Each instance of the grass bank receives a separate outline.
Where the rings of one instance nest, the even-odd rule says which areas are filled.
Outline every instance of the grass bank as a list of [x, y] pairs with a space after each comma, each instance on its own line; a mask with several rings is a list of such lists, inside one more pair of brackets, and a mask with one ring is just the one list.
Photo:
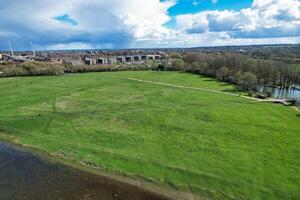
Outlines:
[[[238, 93], [234, 86], [196, 75], [176, 72], [116, 72], [80, 74], [63, 76], [6, 78], [0, 79], [0, 131], [4, 133], [3, 137], [9, 137], [23, 144], [32, 146], [49, 154], [86, 165], [114, 172], [120, 172], [133, 176], [168, 184], [181, 191], [188, 191], [203, 197], [215, 199], [296, 199], [300, 194], [300, 167], [299, 150], [300, 116], [297, 111], [281, 105], [257, 102], [236, 96], [225, 94], [229, 92]], [[198, 87], [206, 90], [197, 90], [187, 87]], [[185, 87], [174, 87], [166, 84], [173, 84]], [[132, 79], [144, 80], [148, 82], [136, 81]], [[154, 84], [150, 82], [159, 82], [164, 84]]]

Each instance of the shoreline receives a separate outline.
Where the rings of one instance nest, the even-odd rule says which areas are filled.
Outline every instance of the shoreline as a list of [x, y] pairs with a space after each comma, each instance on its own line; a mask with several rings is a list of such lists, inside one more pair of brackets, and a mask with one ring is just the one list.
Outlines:
[[109, 172], [104, 170], [105, 169], [91, 167], [82, 163], [75, 162], [71, 160], [63, 158], [33, 146], [20, 143], [16, 138], [8, 136], [7, 134], [0, 134], [0, 142], [5, 144], [17, 150], [24, 151], [30, 154], [39, 158], [43, 161], [47, 162], [51, 164], [61, 166], [66, 168], [69, 170], [76, 170], [82, 173], [85, 173], [90, 175], [94, 175], [98, 178], [111, 181], [113, 183], [135, 188], [139, 190], [139, 192], [152, 194], [163, 199], [170, 200], [184, 199], [189, 200], [202, 199], [197, 196], [189, 192], [180, 191], [175, 189], [168, 185], [161, 182], [155, 180], [151, 180], [143, 177], [139, 177], [121, 172], [113, 171]]

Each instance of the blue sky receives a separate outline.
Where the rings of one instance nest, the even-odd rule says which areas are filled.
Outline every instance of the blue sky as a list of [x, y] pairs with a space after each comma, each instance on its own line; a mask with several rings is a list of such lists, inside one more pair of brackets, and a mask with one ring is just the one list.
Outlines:
[[181, 0], [176, 4], [168, 9], [168, 14], [173, 18], [165, 24], [168, 28], [175, 28], [176, 26], [176, 22], [174, 19], [177, 15], [188, 14], [194, 14], [202, 11], [211, 10], [242, 10], [240, 9], [251, 7], [252, 1], [253, 0], [220, 0], [216, 1], [208, 0]]
[[78, 22], [75, 20], [71, 18], [70, 17], [68, 14], [63, 14], [65, 15], [62, 15], [54, 17], [54, 19], [63, 23], [66, 23], [71, 25], [74, 26], [78, 25]]
[[242, 10], [240, 9], [251, 7], [252, 1], [253, 0], [220, 0], [216, 1], [206, 0], [182, 0], [170, 8], [169, 7], [168, 11], [171, 16], [174, 16], [182, 14], [192, 14], [207, 10], [226, 10], [224, 9], [233, 10]]
[[300, 0], [108, 0], [70, 0], [66, 1], [56, 0], [0, 0], [0, 50], [7, 50], [9, 40], [15, 50], [30, 49], [30, 42], [33, 42], [37, 49], [72, 49], [109, 48], [129, 48], [184, 47], [228, 45], [268, 44], [291, 43], [300, 43]]

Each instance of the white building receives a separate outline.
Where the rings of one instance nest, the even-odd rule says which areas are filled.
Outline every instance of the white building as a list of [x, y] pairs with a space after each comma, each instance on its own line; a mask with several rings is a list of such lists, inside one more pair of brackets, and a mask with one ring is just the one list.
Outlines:
[[66, 63], [71, 66], [81, 65], [84, 64], [81, 60], [67, 60]]
[[90, 65], [95, 65], [96, 63], [96, 59], [90, 58], [86, 58], [85, 60], [85, 64]]
[[134, 60], [134, 56], [126, 56], [125, 58], [126, 62], [133, 62]]
[[109, 64], [113, 64], [117, 63], [117, 58], [113, 57], [109, 58], [108, 57], [108, 62]]
[[126, 61], [126, 60], [125, 56], [118, 56], [117, 58], [117, 62], [120, 63], [122, 63]]
[[108, 64], [108, 58], [104, 58], [100, 57], [102, 58], [97, 58], [96, 60], [96, 64]]

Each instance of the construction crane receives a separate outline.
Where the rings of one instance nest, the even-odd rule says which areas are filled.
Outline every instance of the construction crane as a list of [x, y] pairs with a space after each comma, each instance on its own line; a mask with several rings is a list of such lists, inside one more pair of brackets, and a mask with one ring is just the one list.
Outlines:
[[[14, 50], [13, 52], [12, 46], [9, 40], [8, 42], [10, 50], [11, 54], [10, 52], [11, 55], [9, 56], [11, 60], [16, 61], [23, 62], [32, 60], [26, 56], [16, 55], [14, 55]], [[35, 53], [34, 51], [34, 55], [35, 57]]]
[[11, 56], [14, 56], [14, 54], [10, 41], [8, 41], [9, 47], [11, 52]]
[[33, 53], [33, 57], [35, 58], [36, 56], [35, 49], [33, 43], [31, 41], [31, 45]]

